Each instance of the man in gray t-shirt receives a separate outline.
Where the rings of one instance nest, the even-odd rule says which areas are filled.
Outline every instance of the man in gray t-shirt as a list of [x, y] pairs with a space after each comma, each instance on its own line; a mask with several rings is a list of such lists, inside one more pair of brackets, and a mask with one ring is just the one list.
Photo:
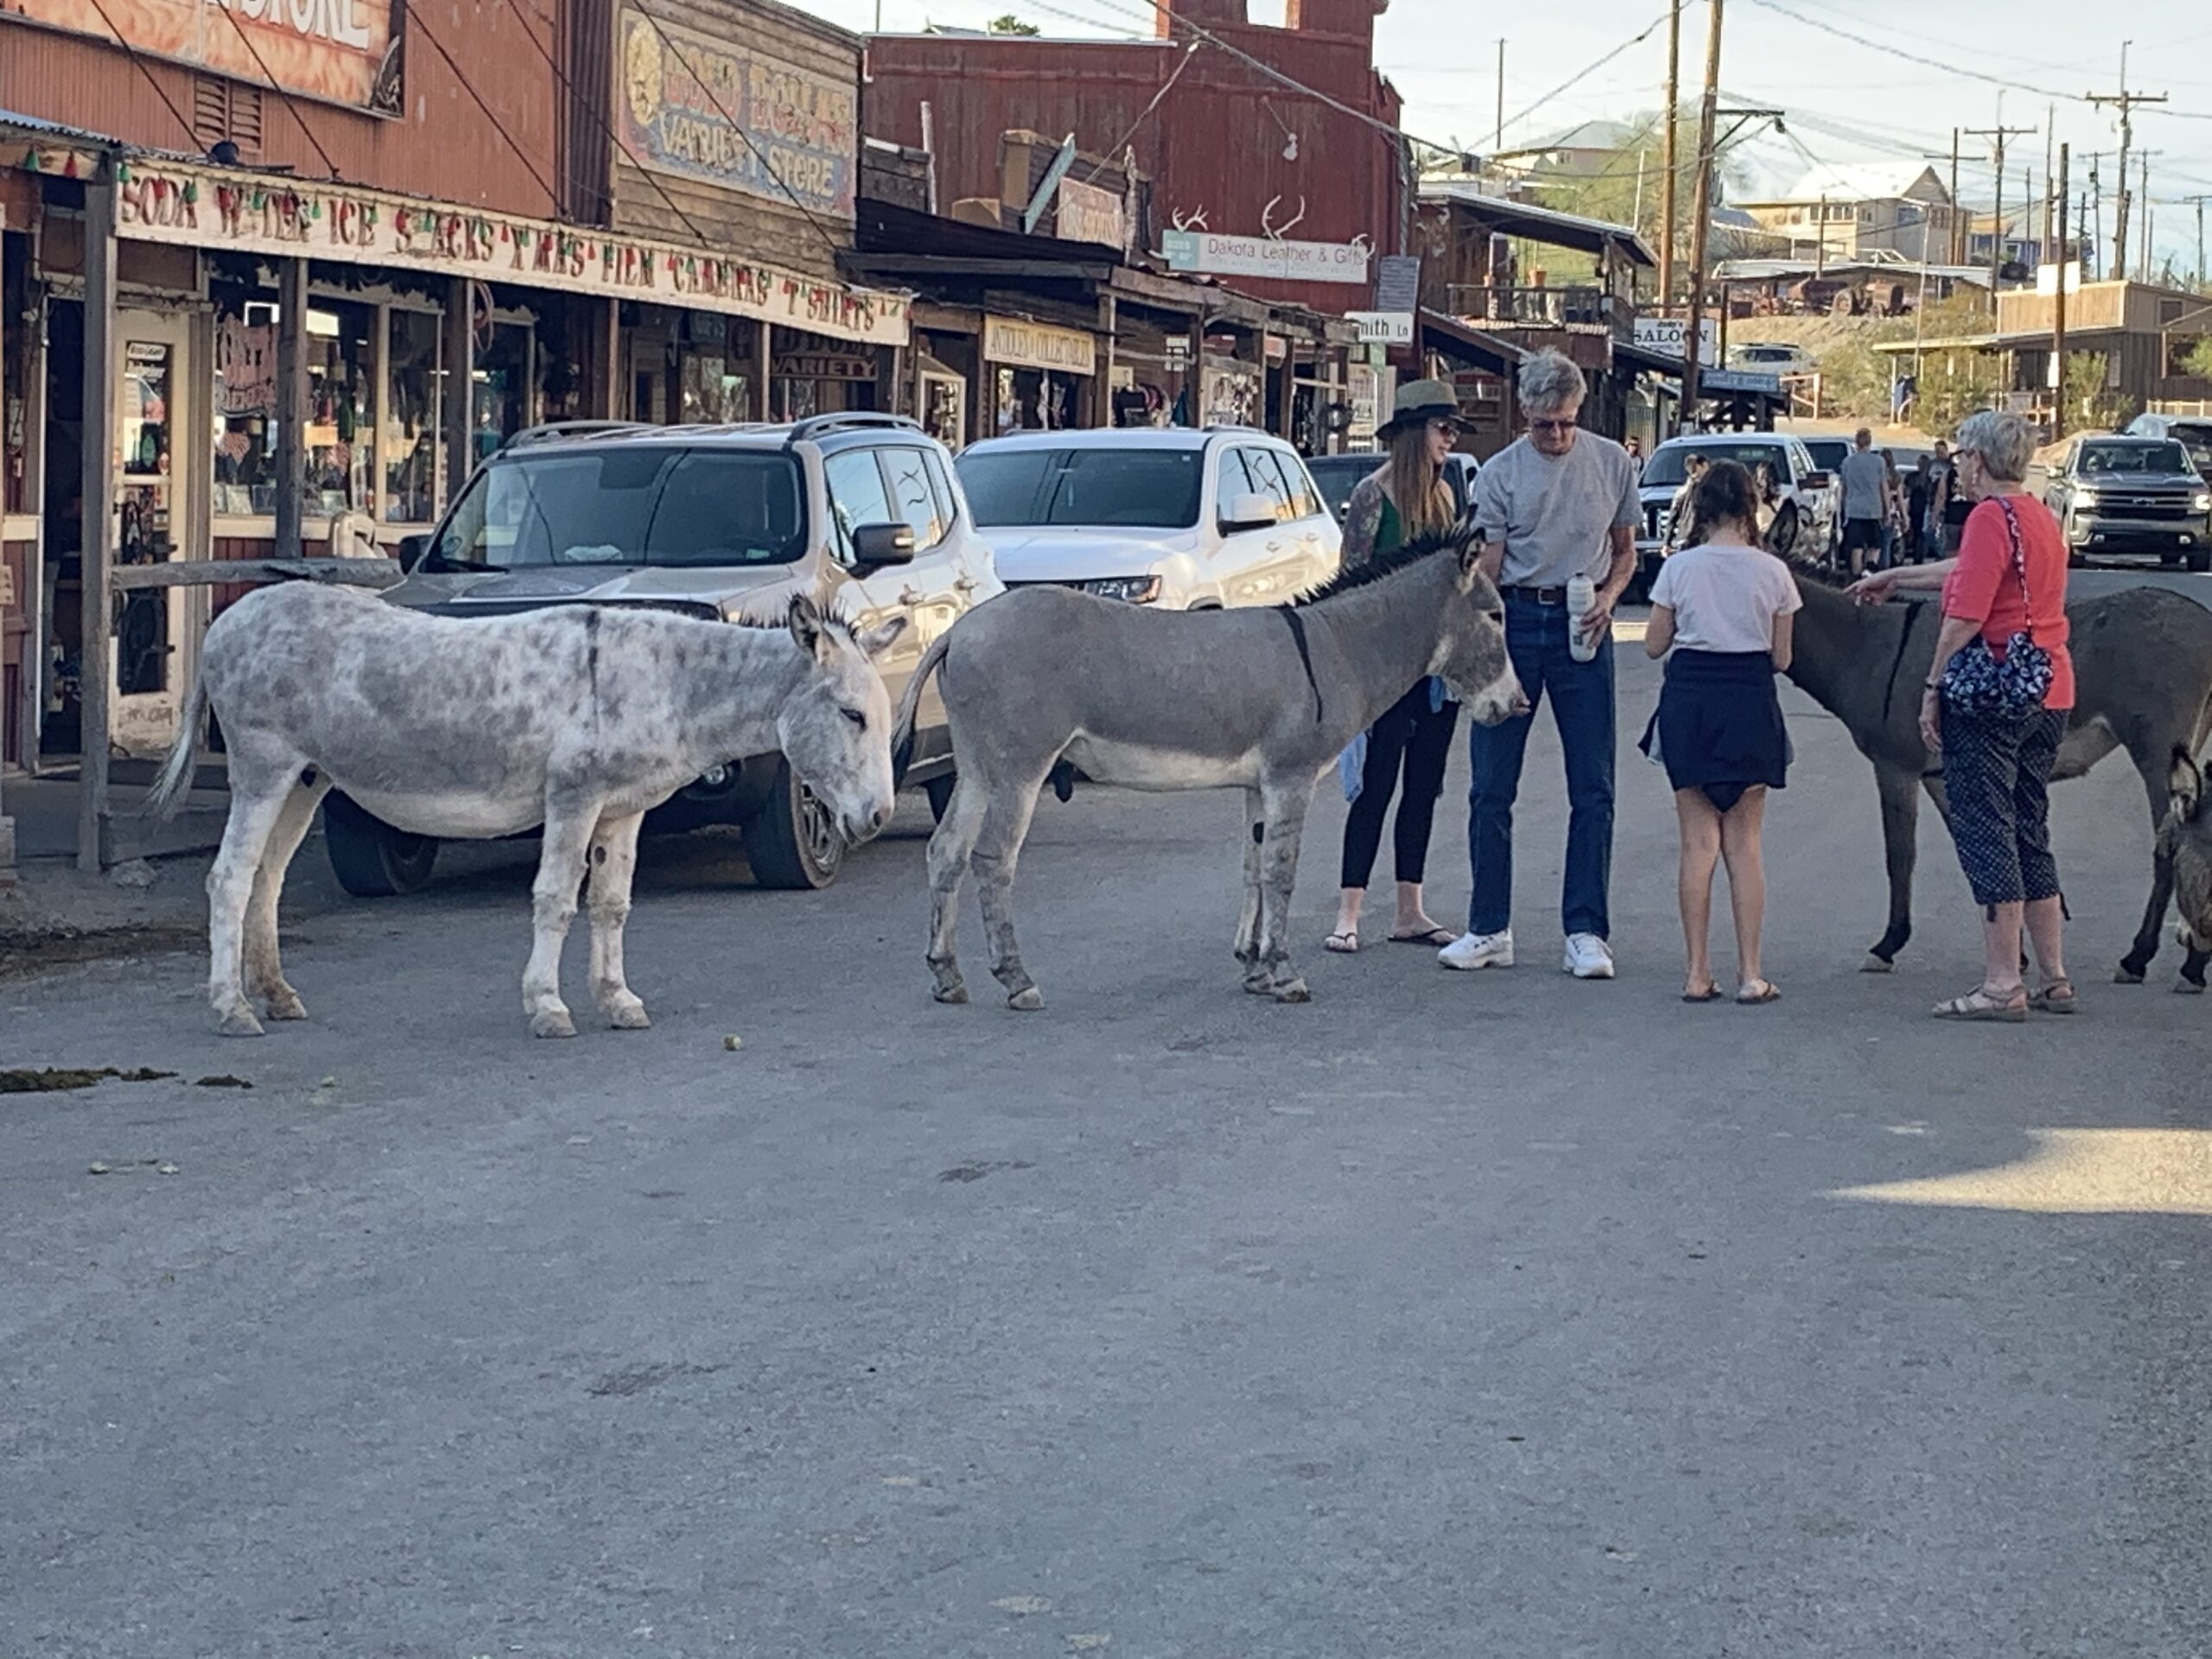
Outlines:
[[[1473, 780], [1469, 835], [1474, 889], [1468, 933], [1439, 952], [1443, 966], [1461, 969], [1511, 966], [1511, 818], [1535, 706], [1549, 696], [1564, 753], [1570, 810], [1561, 918], [1567, 938], [1563, 968], [1580, 978], [1611, 978], [1608, 889], [1612, 834], [1616, 716], [1611, 613], [1635, 570], [1634, 531], [1641, 518], [1637, 465], [1619, 444], [1577, 426], [1586, 385], [1576, 365], [1555, 351], [1527, 359], [1519, 371], [1519, 391], [1529, 433], [1489, 461], [1478, 474], [1473, 510], [1485, 569], [1499, 584], [1504, 600], [1509, 654], [1533, 712], [1498, 724], [1470, 728]], [[1597, 649], [1589, 662], [1575, 661], [1569, 639], [1567, 584], [1578, 576], [1591, 580], [1596, 596], [1582, 627]]]
[[1883, 454], [1873, 448], [1871, 430], [1862, 428], [1855, 434], [1853, 451], [1842, 462], [1840, 472], [1843, 494], [1843, 546], [1853, 579], [1862, 574], [1869, 549], [1878, 554], [1883, 543], [1882, 530], [1888, 515], [1891, 491], [1887, 461]]

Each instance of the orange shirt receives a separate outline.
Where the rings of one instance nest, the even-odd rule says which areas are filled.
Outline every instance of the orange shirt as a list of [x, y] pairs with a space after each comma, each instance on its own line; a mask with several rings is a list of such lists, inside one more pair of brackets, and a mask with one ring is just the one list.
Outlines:
[[1941, 606], [1944, 616], [1981, 622], [1981, 637], [2000, 660], [2012, 635], [2024, 631], [2052, 658], [2053, 673], [2044, 706], [2052, 710], [2071, 710], [2076, 696], [2065, 607], [2069, 557], [2062, 531], [2047, 509], [2030, 496], [2017, 495], [2006, 498], [2018, 520], [2026, 574], [2026, 594], [2016, 572], [2005, 512], [1993, 498], [1974, 507], [1964, 529], [1956, 567], [1944, 582]]

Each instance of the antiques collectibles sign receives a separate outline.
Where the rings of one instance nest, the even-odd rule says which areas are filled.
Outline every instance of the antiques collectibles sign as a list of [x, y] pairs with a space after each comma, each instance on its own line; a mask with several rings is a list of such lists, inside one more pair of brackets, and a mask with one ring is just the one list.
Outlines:
[[360, 107], [375, 103], [378, 78], [402, 10], [400, 0], [0, 0], [0, 10], [55, 29], [111, 41], [120, 36], [126, 50], [180, 62], [214, 73], [279, 87], [315, 99]]
[[681, 245], [586, 231], [353, 188], [131, 160], [118, 169], [118, 235], [133, 239], [380, 266], [410, 267], [474, 279], [618, 297], [762, 321], [869, 345], [904, 346], [909, 334], [909, 302], [904, 296], [848, 286]]
[[856, 86], [784, 65], [765, 61], [707, 35], [626, 10], [621, 17], [620, 108], [625, 146], [643, 166], [785, 204], [794, 196], [810, 212], [853, 219], [859, 138]]
[[982, 353], [984, 359], [996, 364], [1088, 377], [1096, 373], [1096, 342], [1093, 335], [1077, 330], [994, 315], [985, 316]]

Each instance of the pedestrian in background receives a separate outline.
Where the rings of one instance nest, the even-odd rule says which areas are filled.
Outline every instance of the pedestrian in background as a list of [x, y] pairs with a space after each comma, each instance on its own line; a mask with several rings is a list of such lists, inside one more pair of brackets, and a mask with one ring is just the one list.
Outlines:
[[1469, 836], [1473, 890], [1468, 932], [1440, 951], [1441, 965], [1459, 970], [1512, 966], [1512, 815], [1535, 711], [1548, 695], [1562, 747], [1570, 810], [1560, 918], [1566, 938], [1562, 969], [1583, 979], [1612, 978], [1608, 891], [1613, 825], [1617, 716], [1611, 625], [1613, 609], [1636, 569], [1634, 531], [1641, 516], [1637, 468], [1621, 445], [1578, 427], [1586, 387], [1580, 370], [1564, 354], [1548, 349], [1522, 361], [1517, 391], [1528, 431], [1484, 467], [1477, 478], [1475, 512], [1484, 569], [1502, 590], [1509, 656], [1531, 706], [1530, 714], [1470, 730], [1472, 772]]
[[1923, 454], [1906, 480], [1906, 531], [1904, 539], [1904, 558], [1910, 563], [1920, 563], [1927, 556], [1926, 529], [1934, 474], [1934, 461], [1931, 455]]
[[[1984, 910], [1985, 975], [1977, 989], [1936, 1006], [1938, 1019], [2023, 1021], [2031, 1009], [2070, 1014], [2077, 1001], [2063, 961], [2063, 901], [2049, 836], [2047, 786], [2075, 694], [2065, 614], [2069, 552], [2060, 527], [2023, 482], [2035, 448], [2034, 432], [2017, 413], [1983, 411], [1965, 421], [1958, 435], [1955, 464], [1960, 496], [1971, 503], [1956, 558], [1867, 577], [1851, 591], [1865, 603], [1897, 592], [1941, 588], [1942, 620], [1919, 720], [1930, 759], [1941, 758], [1951, 834], [1976, 901]], [[2021, 948], [2024, 926], [2044, 981], [2031, 995], [2022, 983]]]
[[1720, 997], [1708, 957], [1711, 902], [1716, 863], [1726, 864], [1737, 950], [1739, 1004], [1770, 1003], [1780, 993], [1764, 976], [1761, 949], [1765, 892], [1761, 836], [1766, 792], [1785, 785], [1789, 744], [1773, 679], [1790, 661], [1794, 614], [1802, 601], [1784, 563], [1758, 544], [1753, 479], [1740, 464], [1725, 461], [1713, 467], [1698, 486], [1693, 511], [1703, 537], [1664, 563], [1653, 588], [1645, 643], [1648, 656], [1667, 658], [1662, 697], [1639, 747], [1664, 767], [1676, 799], [1681, 840], [1678, 896], [1686, 945], [1685, 1001], [1705, 1003]]
[[[1427, 914], [1423, 897], [1426, 856], [1459, 709], [1433, 677], [1423, 677], [1365, 734], [1363, 755], [1346, 782], [1350, 800], [1340, 863], [1340, 903], [1335, 930], [1325, 939], [1325, 949], [1339, 954], [1357, 952], [1361, 911], [1394, 789], [1400, 799], [1394, 829], [1397, 907], [1390, 942], [1442, 945], [1454, 936]], [[1347, 503], [1341, 556], [1343, 569], [1356, 569], [1421, 536], [1449, 529], [1458, 511], [1443, 469], [1463, 425], [1451, 385], [1432, 378], [1399, 388], [1391, 420], [1376, 432], [1388, 451], [1384, 463], [1356, 486]]]
[[1685, 463], [1685, 480], [1670, 502], [1662, 541], [1669, 554], [1688, 543], [1694, 533], [1694, 517], [1692, 505], [1697, 485], [1707, 472], [1711, 459], [1700, 450], [1689, 452]]
[[1849, 575], [1854, 579], [1864, 574], [1870, 550], [1878, 561], [1883, 545], [1883, 526], [1887, 517], [1888, 474], [1885, 458], [1873, 450], [1871, 430], [1862, 427], [1854, 435], [1853, 453], [1847, 456], [1840, 467], [1844, 513], [1843, 550]]

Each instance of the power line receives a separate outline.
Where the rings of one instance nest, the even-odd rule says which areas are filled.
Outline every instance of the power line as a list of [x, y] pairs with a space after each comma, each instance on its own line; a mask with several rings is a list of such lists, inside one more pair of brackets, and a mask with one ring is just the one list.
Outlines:
[[1628, 50], [1641, 43], [1668, 22], [1671, 14], [1671, 9], [1662, 12], [1639, 33], [1617, 46], [1501, 124], [1501, 128], [1517, 126], [1542, 106], [1571, 89], [1580, 81]]
[[412, 8], [408, 14], [410, 22], [420, 29], [425, 39], [429, 42], [479, 109], [517, 156], [533, 179], [545, 193], [553, 215], [557, 217], [561, 200], [558, 191], [548, 181], [517, 140], [489, 107], [427, 23], [425, 8]]
[[1122, 153], [1182, 76], [1203, 43], [1194, 39], [1173, 72], [1126, 131], [1103, 152], [1099, 162], [1092, 168], [1084, 181], [1087, 184], [1094, 181], [1114, 156]]
[[110, 30], [115, 40], [181, 127], [195, 150], [199, 146], [199, 134], [168, 95], [146, 63], [109, 15], [100, 0], [90, 0], [92, 8]]
[[340, 170], [309, 127], [295, 101], [279, 83], [275, 74], [230, 5], [222, 4], [216, 7], [229, 22], [268, 80], [270, 89], [275, 91], [292, 117], [295, 124], [315, 151], [333, 180], [340, 178]]

